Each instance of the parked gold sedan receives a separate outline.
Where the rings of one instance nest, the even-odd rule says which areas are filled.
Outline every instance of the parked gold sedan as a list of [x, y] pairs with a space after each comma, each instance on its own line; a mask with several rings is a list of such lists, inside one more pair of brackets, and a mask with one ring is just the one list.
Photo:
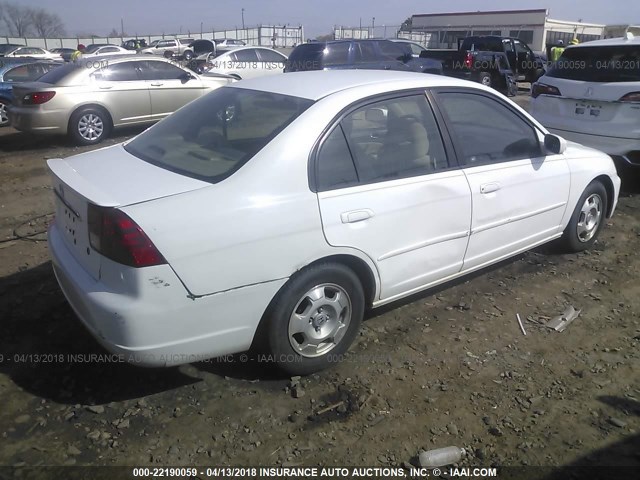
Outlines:
[[46, 74], [37, 81], [14, 86], [14, 100], [9, 112], [10, 124], [18, 130], [38, 134], [68, 134], [76, 144], [86, 145], [99, 143], [110, 134], [113, 128], [124, 126], [153, 123], [165, 117], [195, 99], [219, 87], [235, 81], [231, 77], [220, 75], [200, 76], [162, 58], [152, 58], [134, 55], [118, 57], [99, 57], [68, 64]]

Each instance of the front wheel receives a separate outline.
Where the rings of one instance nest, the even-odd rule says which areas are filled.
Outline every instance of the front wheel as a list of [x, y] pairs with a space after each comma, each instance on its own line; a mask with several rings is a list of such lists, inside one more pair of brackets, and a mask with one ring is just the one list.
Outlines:
[[91, 145], [99, 143], [108, 136], [110, 130], [111, 124], [109, 116], [102, 109], [89, 107], [81, 109], [74, 113], [71, 118], [69, 124], [69, 135], [76, 144], [81, 145]]
[[274, 361], [281, 370], [293, 375], [306, 375], [323, 369], [338, 361], [347, 350], [357, 335], [364, 313], [364, 294], [362, 286], [356, 274], [344, 265], [334, 263], [318, 264], [301, 271], [292, 277], [279, 294], [268, 318], [268, 347]]
[[190, 61], [193, 57], [194, 55], [194, 53], [188, 50], [183, 53], [183, 56], [186, 61]]
[[603, 226], [605, 221], [607, 209], [607, 193], [605, 188], [601, 182], [596, 180], [589, 184], [580, 198], [573, 212], [572, 216], [559, 241], [561, 247], [565, 250], [571, 252], [579, 252], [590, 248], [595, 242], [599, 233]]

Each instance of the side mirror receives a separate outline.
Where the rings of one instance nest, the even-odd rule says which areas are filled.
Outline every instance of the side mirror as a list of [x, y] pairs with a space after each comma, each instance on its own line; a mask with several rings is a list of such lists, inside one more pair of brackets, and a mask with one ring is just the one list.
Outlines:
[[187, 72], [186, 72], [180, 76], [180, 80], [184, 83], [188, 82], [190, 80], [195, 78], [193, 75]]
[[565, 139], [559, 136], [552, 134], [546, 134], [544, 138], [544, 147], [547, 153], [556, 154], [562, 154], [566, 151], [567, 143]]

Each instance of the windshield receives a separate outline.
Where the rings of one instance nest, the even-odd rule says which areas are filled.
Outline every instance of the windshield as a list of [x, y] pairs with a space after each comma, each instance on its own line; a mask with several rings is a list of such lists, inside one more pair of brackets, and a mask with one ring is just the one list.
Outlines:
[[240, 88], [222, 87], [202, 98], [189, 104], [126, 144], [125, 149], [134, 156], [165, 169], [187, 176], [213, 183], [219, 182], [231, 175], [247, 162], [314, 102], [296, 97]]
[[567, 48], [562, 54], [559, 60], [553, 64], [546, 76], [574, 80], [596, 82], [629, 82], [640, 81], [640, 46], [634, 45], [621, 45], [619, 46], [603, 46]]

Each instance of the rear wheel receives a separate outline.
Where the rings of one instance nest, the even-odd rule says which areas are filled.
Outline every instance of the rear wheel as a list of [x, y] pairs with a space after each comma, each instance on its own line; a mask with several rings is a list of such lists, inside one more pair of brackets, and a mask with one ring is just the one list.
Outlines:
[[268, 317], [268, 347], [276, 364], [281, 370], [294, 375], [305, 375], [324, 369], [339, 360], [341, 355], [347, 350], [357, 335], [364, 313], [364, 294], [362, 286], [358, 278], [352, 270], [340, 264], [327, 263], [313, 266], [298, 273], [291, 278], [280, 293]]
[[596, 180], [589, 184], [580, 198], [575, 208], [571, 218], [559, 242], [564, 251], [579, 252], [590, 248], [595, 242], [600, 231], [604, 224], [606, 216], [608, 202], [606, 190], [602, 183]]
[[8, 105], [9, 105], [7, 101], [3, 99], [0, 99], [0, 127], [9, 126], [8, 111]]
[[488, 87], [492, 87], [492, 78], [490, 73], [486, 72], [480, 72], [478, 78], [478, 82]]
[[183, 56], [186, 61], [190, 61], [193, 57], [194, 55], [192, 51], [188, 50], [183, 53]]
[[79, 110], [72, 115], [69, 125], [69, 135], [76, 144], [81, 145], [91, 145], [99, 143], [108, 136], [111, 129], [111, 122], [109, 117], [103, 109], [91, 107], [87, 107]]

